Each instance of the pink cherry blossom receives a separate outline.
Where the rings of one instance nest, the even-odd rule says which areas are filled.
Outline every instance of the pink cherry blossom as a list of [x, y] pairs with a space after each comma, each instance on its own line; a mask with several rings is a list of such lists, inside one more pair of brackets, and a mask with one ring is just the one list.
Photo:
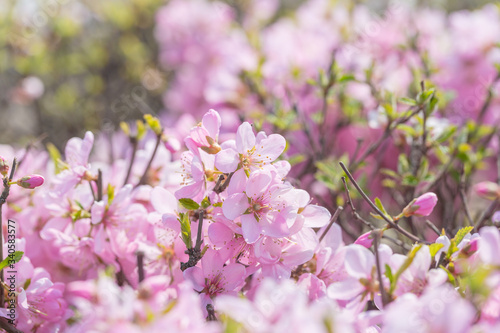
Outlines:
[[238, 127], [234, 144], [227, 148], [223, 147], [223, 150], [216, 155], [215, 165], [220, 170], [227, 173], [235, 171], [239, 166], [244, 169], [247, 175], [252, 171], [263, 167], [275, 161], [282, 153], [286, 145], [285, 139], [281, 135], [275, 134], [268, 136], [261, 132], [256, 137], [251, 126], [247, 121]]

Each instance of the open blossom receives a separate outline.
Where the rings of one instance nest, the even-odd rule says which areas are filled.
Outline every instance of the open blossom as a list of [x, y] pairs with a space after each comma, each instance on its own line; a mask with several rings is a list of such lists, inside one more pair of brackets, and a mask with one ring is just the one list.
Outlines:
[[263, 132], [259, 132], [256, 137], [253, 132], [252, 127], [248, 122], [244, 122], [237, 130], [235, 142], [231, 143], [226, 143], [221, 147], [225, 148], [217, 154], [215, 162], [216, 167], [223, 172], [227, 173], [235, 171], [239, 167], [243, 168], [248, 176], [251, 171], [259, 169], [273, 162], [279, 157], [286, 147], [286, 141], [280, 134], [273, 134], [266, 136]]
[[437, 195], [431, 192], [429, 192], [422, 195], [415, 199], [409, 204], [405, 207], [402, 214], [407, 217], [412, 215], [419, 216], [427, 216], [431, 214], [438, 200]]
[[244, 193], [236, 193], [227, 198], [224, 202], [222, 206], [225, 217], [231, 220], [240, 219], [243, 236], [248, 243], [255, 243], [261, 234], [273, 237], [283, 237], [289, 235], [290, 231], [290, 227], [295, 221], [296, 217], [297, 207], [291, 206], [284, 200], [283, 195], [292, 188], [276, 182], [271, 172], [265, 171], [257, 171], [251, 174], [245, 187]]
[[216, 111], [211, 109], [204, 115], [202, 121], [199, 125], [192, 128], [190, 132], [190, 136], [185, 139], [188, 141], [188, 147], [193, 144], [201, 149], [207, 153], [211, 154], [215, 154], [219, 152], [221, 148], [218, 143], [218, 139], [221, 123], [221, 119], [219, 113]]
[[225, 261], [217, 251], [208, 249], [201, 260], [201, 268], [197, 267], [190, 267], [184, 271], [184, 277], [192, 283], [194, 289], [202, 294], [202, 303], [205, 305], [212, 303], [212, 299], [217, 296], [223, 294], [234, 294], [238, 287], [242, 285], [246, 276], [245, 272], [245, 268], [242, 264], [236, 263], [231, 263], [224, 265]]

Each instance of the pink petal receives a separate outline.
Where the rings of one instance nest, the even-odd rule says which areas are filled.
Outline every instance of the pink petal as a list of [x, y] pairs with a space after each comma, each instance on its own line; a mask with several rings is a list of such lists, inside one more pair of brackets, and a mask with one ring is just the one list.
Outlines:
[[196, 291], [201, 291], [204, 289], [205, 285], [205, 278], [204, 278], [202, 270], [198, 267], [192, 267], [188, 268], [183, 272], [184, 278], [192, 283], [193, 287]]
[[305, 222], [304, 224], [306, 227], [317, 228], [323, 227], [329, 223], [331, 216], [330, 212], [324, 207], [316, 205], [308, 205], [301, 214], [305, 217]]
[[246, 154], [248, 150], [252, 149], [255, 145], [256, 140], [253, 131], [252, 126], [248, 122], [244, 122], [244, 123], [240, 125], [237, 131], [236, 138], [236, 148], [238, 153], [242, 154]]
[[488, 264], [493, 264], [500, 265], [500, 255], [499, 257], [500, 249], [500, 234], [497, 228], [492, 226], [487, 226], [480, 229], [479, 233], [481, 236], [479, 247], [480, 256], [483, 261]]
[[288, 227], [287, 219], [281, 214], [277, 214], [273, 215], [269, 215], [261, 216], [260, 222], [262, 225], [262, 231], [265, 235], [278, 238], [284, 237], [289, 235], [290, 231]]
[[365, 288], [357, 279], [352, 278], [348, 278], [348, 279], [341, 281], [333, 283], [327, 288], [327, 293], [330, 298], [341, 300], [349, 300], [354, 298], [363, 292]]
[[345, 261], [345, 267], [348, 274], [352, 277], [357, 279], [370, 277], [371, 275], [372, 269], [375, 264], [375, 259], [373, 253], [364, 247], [356, 244], [352, 244], [346, 248]]
[[260, 154], [262, 159], [266, 162], [270, 163], [278, 158], [283, 152], [286, 146], [286, 141], [282, 135], [276, 134], [271, 134], [269, 137], [263, 140], [257, 145], [256, 150], [256, 154]]
[[174, 196], [175, 203], [177, 203], [177, 199], [187, 198], [191, 198], [192, 199], [198, 196], [203, 190], [203, 182], [196, 182], [189, 185], [181, 187], [180, 189], [175, 192], [175, 198]]
[[247, 196], [255, 200], [264, 193], [267, 189], [272, 179], [270, 174], [262, 171], [257, 171], [250, 176], [246, 185], [246, 192]]
[[224, 173], [228, 173], [232, 172], [236, 170], [240, 161], [238, 154], [234, 149], [228, 148], [229, 149], [224, 149], [217, 153], [215, 159], [215, 165], [217, 169]]
[[105, 205], [103, 201], [99, 201], [94, 203], [91, 209], [91, 220], [92, 224], [96, 224], [101, 222], [104, 215], [105, 209]]
[[229, 197], [223, 202], [222, 209], [225, 217], [231, 220], [233, 220], [242, 215], [249, 207], [248, 199], [246, 195], [242, 193], [237, 193], [239, 194], [234, 194]]
[[210, 137], [216, 141], [217, 141], [221, 124], [221, 118], [218, 112], [212, 109], [211, 109], [203, 116], [202, 123], [203, 127], [205, 127], [208, 132]]
[[252, 214], [244, 214], [246, 215], [242, 215], [241, 219], [242, 223], [242, 231], [245, 241], [249, 244], [255, 243], [258, 239], [262, 231], [261, 227], [259, 223]]
[[201, 260], [202, 268], [204, 277], [210, 279], [214, 278], [220, 273], [224, 263], [220, 256], [218, 251], [212, 249], [208, 249], [203, 256]]
[[154, 209], [158, 212], [162, 214], [169, 213], [174, 213], [177, 208], [177, 200], [173, 194], [169, 191], [164, 188], [160, 187], [155, 187], [151, 192], [151, 203]]
[[245, 190], [247, 182], [247, 177], [243, 169], [239, 169], [241, 170], [236, 171], [231, 178], [229, 185], [227, 189], [227, 193], [230, 195], [237, 193], [241, 193]]
[[226, 266], [222, 269], [222, 275], [225, 279], [224, 289], [229, 292], [232, 291], [240, 284], [244, 281], [246, 273], [245, 267], [242, 265], [237, 263], [233, 263]]
[[234, 234], [232, 230], [222, 223], [217, 223], [217, 222], [211, 224], [208, 229], [208, 235], [210, 240], [214, 245], [219, 246], [223, 246], [230, 242], [234, 237]]

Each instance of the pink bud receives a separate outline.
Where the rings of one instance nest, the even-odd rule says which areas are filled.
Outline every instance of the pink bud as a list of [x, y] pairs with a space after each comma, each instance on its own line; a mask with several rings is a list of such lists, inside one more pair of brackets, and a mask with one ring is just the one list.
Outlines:
[[371, 231], [361, 235], [354, 243], [355, 244], [361, 245], [367, 248], [369, 248], [372, 246], [373, 242], [372, 232]]
[[406, 217], [414, 215], [417, 216], [427, 216], [431, 214], [438, 200], [437, 195], [431, 192], [427, 192], [414, 200], [403, 209], [403, 215]]
[[475, 190], [480, 197], [485, 198], [490, 200], [494, 200], [498, 198], [500, 198], [500, 186], [493, 182], [487, 181], [477, 183], [474, 187]]
[[37, 187], [42, 185], [44, 183], [44, 179], [42, 176], [38, 175], [28, 175], [30, 176], [25, 176], [19, 179], [15, 182], [18, 186], [29, 189], [33, 189]]
[[475, 238], [470, 241], [468, 251], [466, 252], [470, 253], [473, 253], [477, 251], [478, 249], [479, 238]]
[[7, 176], [7, 175], [9, 171], [9, 166], [6, 161], [1, 155], [0, 157], [0, 175], [1, 173], [4, 177]]

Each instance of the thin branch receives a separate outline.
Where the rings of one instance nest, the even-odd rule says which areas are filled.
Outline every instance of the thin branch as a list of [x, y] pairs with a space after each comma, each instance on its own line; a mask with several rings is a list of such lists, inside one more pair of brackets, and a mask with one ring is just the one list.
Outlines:
[[147, 177], [148, 172], [151, 166], [158, 149], [159, 146], [161, 142], [162, 135], [160, 133], [157, 137], [156, 143], [151, 157], [138, 184], [135, 186], [143, 185], [146, 183]]
[[8, 333], [23, 333], [23, 332], [7, 322], [5, 318], [0, 318], [0, 328], [4, 330]]
[[[0, 197], [0, 241], [2, 244], [0, 244], [0, 261], [4, 261], [3, 245], [3, 227], [2, 210], [3, 204], [5, 204], [10, 192], [10, 184], [8, 184], [12, 181], [17, 165], [17, 161], [15, 157], [14, 159], [11, 168], [9, 177], [3, 179], [3, 184], [4, 188]], [[4, 289], [3, 291], [4, 278], [3, 269], [0, 269], [0, 308], [4, 308]]]
[[201, 246], [203, 242], [202, 236], [202, 232], [204, 215], [204, 210], [200, 209], [198, 213], [199, 215], [199, 220], [197, 234], [197, 238], [195, 246], [195, 249], [199, 251], [201, 250]]
[[138, 281], [140, 284], [143, 280], [144, 281], [145, 276], [144, 269], [144, 252], [140, 251], [138, 251], [136, 255], [137, 256], [138, 274]]
[[138, 142], [136, 137], [130, 137], [130, 141], [132, 145], [132, 153], [131, 157], [127, 171], [126, 177], [125, 177], [123, 185], [126, 185], [128, 182], [131, 172], [135, 160], [138, 144]]
[[373, 243], [377, 269], [377, 276], [381, 295], [383, 304], [384, 306], [388, 304], [389, 302], [388, 296], [384, 287], [383, 281], [382, 278], [381, 267], [378, 248], [380, 241], [380, 236], [381, 238], [380, 232], [375, 231], [371, 233], [374, 237], [374, 243]]
[[345, 165], [341, 162], [338, 162], [359, 193], [377, 214], [379, 214], [390, 226], [398, 231], [410, 239], [416, 242], [421, 242], [427, 244], [430, 242], [422, 240], [399, 226], [386, 216], [369, 198], [364, 192], [349, 171]]
[[97, 201], [102, 201], [103, 197], [103, 187], [102, 170], [100, 169], [98, 169], [97, 190]]
[[479, 230], [484, 224], [493, 214], [496, 210], [497, 207], [499, 203], [499, 200], [494, 200], [490, 205], [487, 210], [485, 210], [474, 226], [474, 231], [478, 233]]
[[331, 218], [329, 223], [327, 227], [322, 234], [319, 239], [319, 241], [320, 243], [329, 231], [332, 226], [336, 221], [340, 213], [342, 212], [343, 208], [342, 206], [339, 206], [336, 210], [334, 214]]
[[357, 220], [360, 221], [372, 230], [376, 229], [375, 228], [370, 222], [362, 218], [357, 212], [357, 211], [354, 206], [350, 194], [345, 177], [341, 177], [346, 193], [347, 199], [347, 203], [350, 207], [352, 212], [353, 217]]
[[425, 222], [428, 227], [436, 233], [436, 235], [441, 236], [441, 234], [439, 230], [435, 225], [435, 224], [430, 221], [431, 220], [425, 219]]

